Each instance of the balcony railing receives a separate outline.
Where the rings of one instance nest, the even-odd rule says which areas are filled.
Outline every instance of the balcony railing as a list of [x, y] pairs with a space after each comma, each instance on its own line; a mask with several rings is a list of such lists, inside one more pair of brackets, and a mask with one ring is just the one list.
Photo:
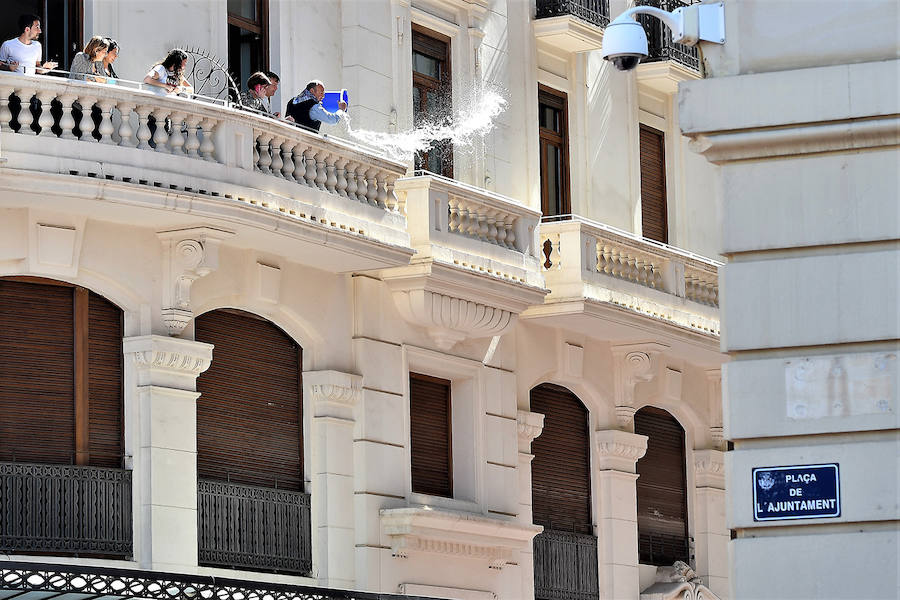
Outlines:
[[78, 175], [219, 198], [223, 204], [241, 205], [310, 223], [330, 225], [345, 232], [405, 246], [404, 210], [393, 192], [394, 181], [406, 173], [406, 166], [353, 144], [303, 130], [291, 124], [202, 100], [158, 95], [122, 85], [109, 85], [43, 76], [4, 73], [0, 75], [0, 139], [6, 168]]
[[597, 539], [594, 535], [547, 530], [534, 538], [535, 599], [540, 600], [591, 600], [599, 597]]
[[609, 24], [609, 5], [608, 0], [536, 0], [536, 19], [572, 15], [586, 22], [603, 28]]
[[681, 325], [717, 334], [719, 326], [718, 311], [718, 269], [722, 263], [605, 225], [574, 216], [563, 216], [545, 220], [541, 227], [542, 265], [551, 293], [547, 300], [578, 296], [619, 304], [654, 317], [669, 320]]
[[[699, 51], [696, 46], [689, 46], [673, 42], [670, 30], [659, 19], [645, 15], [637, 15], [638, 20], [643, 26], [647, 34], [649, 55], [643, 62], [652, 62], [672, 60], [695, 71], [700, 71]], [[651, 6], [670, 12], [678, 8], [688, 6], [693, 3], [680, 0], [636, 0], [635, 5]]]
[[310, 497], [306, 493], [235, 484], [219, 481], [199, 480], [199, 560], [201, 565], [280, 572], [305, 575], [311, 571], [311, 546]]
[[132, 557], [132, 486], [131, 471], [122, 469], [76, 466], [0, 462], [0, 551], [7, 553], [47, 553], [126, 558]]

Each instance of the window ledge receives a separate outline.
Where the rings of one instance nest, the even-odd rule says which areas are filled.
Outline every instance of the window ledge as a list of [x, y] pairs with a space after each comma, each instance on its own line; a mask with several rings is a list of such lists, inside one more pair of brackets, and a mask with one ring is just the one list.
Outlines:
[[392, 552], [395, 557], [406, 557], [412, 552], [430, 552], [488, 561], [489, 568], [500, 569], [513, 560], [513, 551], [527, 548], [534, 537], [542, 531], [542, 527], [508, 520], [454, 511], [423, 508], [400, 508], [380, 510], [382, 531], [390, 540]]

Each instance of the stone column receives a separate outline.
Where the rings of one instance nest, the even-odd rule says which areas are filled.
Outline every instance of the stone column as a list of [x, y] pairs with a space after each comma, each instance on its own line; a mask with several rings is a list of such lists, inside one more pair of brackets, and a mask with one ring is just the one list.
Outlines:
[[602, 598], [638, 598], [640, 594], [638, 559], [638, 547], [636, 483], [638, 476], [635, 472], [636, 461], [646, 453], [648, 437], [642, 435], [616, 430], [595, 431], [595, 440], [597, 451], [597, 492], [596, 509], [600, 589]]
[[196, 407], [196, 378], [211, 364], [213, 345], [155, 335], [148, 335], [124, 339], [124, 350], [129, 376], [136, 376], [137, 394], [136, 417], [127, 420], [134, 425], [135, 521], [138, 525], [135, 542], [135, 558], [141, 569], [180, 571], [197, 567], [198, 558], [197, 514]]
[[[518, 517], [520, 522], [530, 525], [533, 523], [532, 500], [532, 479], [531, 464], [534, 456], [531, 452], [531, 444], [542, 432], [544, 420], [544, 414], [517, 410], [518, 453], [519, 497], [520, 508]], [[521, 563], [523, 592], [528, 597], [533, 597], [534, 593], [533, 545], [529, 545], [528, 549], [522, 551], [522, 559]]]
[[310, 443], [312, 484], [311, 488], [313, 571], [322, 587], [352, 588], [355, 584], [354, 491], [353, 431], [355, 422], [354, 409], [358, 405], [362, 387], [362, 377], [336, 371], [317, 371], [303, 373], [304, 394], [311, 412]]
[[693, 523], [697, 574], [708, 587], [721, 598], [726, 598], [728, 590], [728, 564], [727, 557], [730, 534], [726, 524], [725, 513], [726, 500], [725, 495], [724, 452], [714, 449], [694, 450], [694, 475], [695, 487]]

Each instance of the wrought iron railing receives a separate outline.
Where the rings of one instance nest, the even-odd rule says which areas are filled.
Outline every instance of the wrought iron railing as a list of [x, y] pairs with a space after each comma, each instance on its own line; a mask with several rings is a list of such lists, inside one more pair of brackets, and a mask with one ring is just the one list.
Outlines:
[[[696, 71], [700, 70], [699, 50], [696, 46], [692, 47], [673, 42], [670, 31], [659, 19], [645, 15], [638, 15], [638, 19], [643, 26], [647, 34], [649, 50], [649, 56], [642, 62], [654, 62], [672, 60]], [[695, 3], [691, 1], [686, 2], [681, 0], [637, 0], [635, 4], [656, 7], [669, 12], [681, 7]]]
[[126, 558], [132, 557], [132, 483], [131, 472], [123, 469], [77, 466], [0, 462], [0, 550], [6, 553], [47, 553]]
[[599, 27], [606, 27], [609, 23], [609, 5], [608, 0], [536, 0], [536, 19], [572, 15]]
[[639, 563], [661, 566], [670, 566], [676, 561], [690, 562], [690, 540], [685, 536], [680, 536], [651, 533], [639, 533], [638, 539]]
[[310, 497], [306, 493], [236, 484], [221, 481], [199, 480], [198, 514], [199, 560], [201, 565], [302, 574], [311, 572], [311, 544]]
[[[22, 597], [47, 598], [55, 597], [113, 600], [299, 600], [436, 600], [418, 596], [388, 594], [321, 588], [269, 582], [240, 580], [219, 577], [95, 567], [67, 564], [45, 564], [30, 562], [4, 562], [0, 563], [0, 592], [14, 591], [12, 595], [0, 594], [4, 598]], [[31, 597], [28, 592], [40, 592]]]
[[599, 597], [597, 538], [592, 535], [550, 530], [546, 530], [534, 538], [535, 599], [540, 600], [592, 600]]

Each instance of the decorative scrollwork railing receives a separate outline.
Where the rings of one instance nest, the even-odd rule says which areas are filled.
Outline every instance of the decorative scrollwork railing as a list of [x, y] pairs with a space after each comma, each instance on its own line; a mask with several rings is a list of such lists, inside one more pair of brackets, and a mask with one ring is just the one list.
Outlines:
[[546, 529], [534, 538], [534, 554], [535, 598], [539, 600], [592, 600], [599, 597], [597, 542], [597, 536]]
[[311, 546], [310, 497], [305, 493], [229, 483], [220, 481], [200, 480], [198, 504], [199, 512], [199, 562], [203, 565], [304, 574], [311, 572]]
[[[696, 71], [700, 70], [699, 50], [696, 46], [692, 47], [673, 42], [670, 31], [659, 19], [645, 15], [636, 16], [647, 32], [649, 56], [642, 62], [651, 62], [672, 60]], [[678, 8], [688, 6], [693, 3], [692, 1], [672, 0], [637, 0], [636, 5], [652, 6], [670, 12]]]
[[60, 554], [89, 555], [122, 558], [132, 557], [132, 487], [131, 471], [111, 468], [2, 462], [0, 466], [0, 550], [7, 553], [50, 552]]
[[227, 66], [217, 58], [201, 48], [188, 47], [184, 50], [188, 56], [188, 61], [184, 70], [184, 76], [191, 83], [196, 94], [216, 99], [237, 101], [240, 90], [228, 70]]
[[536, 0], [536, 19], [570, 15], [574, 16], [599, 27], [606, 27], [609, 23], [609, 5], [608, 0]]

